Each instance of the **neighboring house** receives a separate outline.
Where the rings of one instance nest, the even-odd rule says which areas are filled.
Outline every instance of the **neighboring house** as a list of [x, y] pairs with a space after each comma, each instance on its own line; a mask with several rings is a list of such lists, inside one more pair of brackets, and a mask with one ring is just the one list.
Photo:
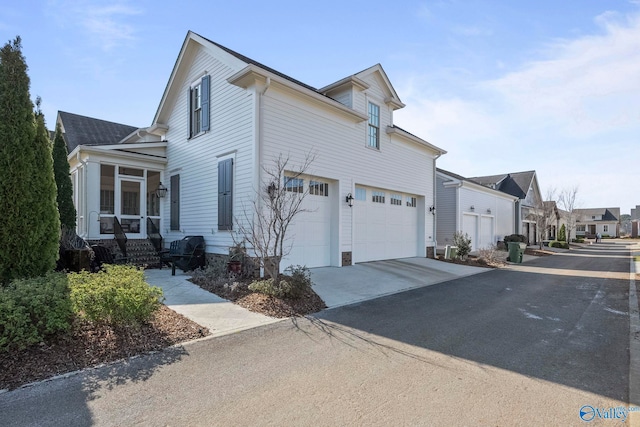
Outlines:
[[620, 237], [620, 208], [590, 208], [588, 209], [575, 209], [574, 212], [576, 216], [576, 228], [571, 238], [580, 237], [595, 238], [598, 233], [603, 237]]
[[547, 216], [546, 224], [547, 224], [546, 230], [541, 230], [540, 236], [542, 240], [556, 240], [561, 227], [564, 225], [566, 231], [566, 221], [564, 211], [558, 208], [556, 201], [544, 201], [543, 203], [544, 209], [543, 214]]
[[[89, 239], [111, 238], [115, 220], [122, 224], [130, 239], [145, 239], [148, 221], [154, 223], [168, 242], [190, 235], [204, 235], [207, 253], [225, 254], [238, 237], [236, 220], [242, 220], [258, 192], [268, 185], [263, 167], [268, 168], [279, 155], [289, 157], [292, 167], [302, 164], [307, 154], [315, 154], [315, 160], [302, 178], [289, 183], [291, 191], [310, 190], [303, 207], [308, 210], [300, 215], [289, 232], [293, 242], [293, 252], [280, 265], [341, 266], [356, 262], [427, 255], [435, 250], [435, 219], [428, 208], [435, 205], [435, 162], [445, 151], [393, 124], [393, 111], [404, 107], [381, 65], [376, 65], [318, 90], [211, 41], [190, 31], [185, 39], [151, 126], [141, 129], [84, 118], [96, 127], [77, 140], [71, 136], [67, 112], [59, 115], [67, 134], [78, 215], [78, 234]], [[156, 189], [169, 188], [165, 198]]]
[[489, 188], [464, 177], [442, 169], [437, 169], [436, 177], [437, 199], [436, 209], [437, 229], [437, 242], [440, 249], [453, 243], [453, 236], [456, 231], [460, 231], [469, 235], [473, 251], [484, 248], [503, 240], [505, 236], [513, 234], [515, 225], [515, 204], [519, 198], [503, 192]]
[[631, 220], [640, 220], [640, 205], [636, 205], [636, 207], [631, 209], [630, 214]]
[[542, 202], [542, 198], [535, 171], [526, 171], [497, 175], [468, 178], [490, 188], [498, 190], [516, 197], [520, 200], [516, 201], [514, 230], [516, 234], [522, 234], [526, 236], [528, 240], [528, 244], [532, 245], [537, 243], [537, 218], [540, 213]]

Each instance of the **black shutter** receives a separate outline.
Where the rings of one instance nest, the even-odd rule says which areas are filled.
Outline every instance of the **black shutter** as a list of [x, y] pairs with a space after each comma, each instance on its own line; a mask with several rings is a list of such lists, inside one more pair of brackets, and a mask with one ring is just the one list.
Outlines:
[[206, 75], [202, 77], [201, 86], [201, 110], [202, 114], [201, 123], [201, 131], [208, 131], [210, 128], [210, 75]]
[[193, 120], [192, 113], [193, 115], [192, 106], [192, 90], [189, 86], [189, 88], [187, 88], [187, 101], [188, 123], [187, 127], [188, 133], [188, 139], [191, 138], [192, 134], [192, 126]]
[[170, 181], [170, 230], [180, 230], [180, 175], [172, 175]]
[[232, 230], [233, 219], [232, 208], [232, 204], [233, 200], [232, 196], [233, 178], [233, 159], [227, 159], [218, 163], [218, 230]]

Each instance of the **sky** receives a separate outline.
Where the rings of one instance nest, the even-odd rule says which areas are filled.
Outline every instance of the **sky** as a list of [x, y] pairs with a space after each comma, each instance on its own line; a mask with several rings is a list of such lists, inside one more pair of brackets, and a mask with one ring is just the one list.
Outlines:
[[31, 79], [31, 97], [40, 96], [47, 124], [53, 128], [58, 110], [140, 127], [150, 126], [187, 31], [191, 30], [318, 89], [380, 62], [405, 107], [393, 113], [395, 124], [449, 152], [437, 161], [439, 167], [467, 177], [535, 170], [543, 196], [577, 187], [578, 208], [619, 207], [624, 215], [640, 202], [640, 0], [555, 0], [519, 1], [507, 0], [369, 1], [327, 0], [316, 2], [270, 0], [266, 2], [127, 0], [26, 0], [4, 3], [0, 9], [0, 40], [3, 44], [20, 35]]

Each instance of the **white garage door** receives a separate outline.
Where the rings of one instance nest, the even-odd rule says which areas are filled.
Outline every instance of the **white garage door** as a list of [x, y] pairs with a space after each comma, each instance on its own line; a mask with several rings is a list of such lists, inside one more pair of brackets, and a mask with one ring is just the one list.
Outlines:
[[282, 271], [290, 265], [302, 265], [310, 267], [330, 266], [331, 232], [331, 198], [329, 192], [329, 183], [318, 180], [311, 180], [304, 178], [303, 186], [311, 185], [311, 189], [304, 199], [302, 207], [305, 211], [298, 214], [287, 232], [287, 239], [292, 246], [290, 255], [281, 262]]
[[471, 240], [471, 250], [473, 251], [477, 250], [478, 246], [478, 230], [477, 232], [478, 217], [477, 215], [463, 214], [462, 233], [468, 235]]
[[416, 196], [364, 187], [356, 187], [356, 192], [353, 209], [355, 227], [354, 236], [353, 261], [359, 262], [419, 256], [418, 251], [418, 212]]
[[481, 224], [479, 248], [486, 248], [495, 243], [493, 240], [494, 230], [494, 217], [482, 216], [481, 219]]

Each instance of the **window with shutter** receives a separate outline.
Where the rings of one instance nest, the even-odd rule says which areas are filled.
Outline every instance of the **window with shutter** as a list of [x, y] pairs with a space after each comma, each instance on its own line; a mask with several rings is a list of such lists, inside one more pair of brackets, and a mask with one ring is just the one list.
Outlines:
[[170, 179], [170, 226], [171, 230], [180, 230], [180, 175], [173, 175]]
[[218, 163], [218, 230], [233, 230], [233, 199], [232, 195], [233, 191], [233, 159], [226, 159]]
[[210, 129], [210, 75], [205, 75], [196, 83], [190, 86], [188, 94], [189, 128], [189, 138], [191, 138]]

